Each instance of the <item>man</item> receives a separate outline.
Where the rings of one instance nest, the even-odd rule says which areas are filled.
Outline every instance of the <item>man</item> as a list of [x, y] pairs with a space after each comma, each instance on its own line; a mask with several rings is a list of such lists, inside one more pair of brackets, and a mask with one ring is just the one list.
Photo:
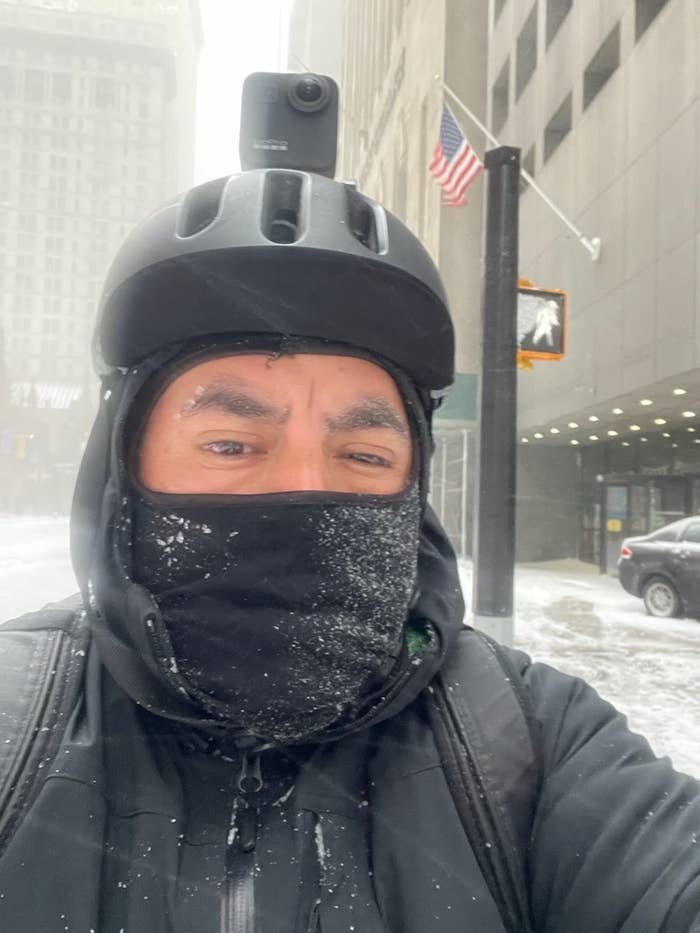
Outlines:
[[[452, 331], [440, 281], [424, 249], [398, 220], [348, 186], [305, 174], [260, 170], [202, 185], [148, 218], [122, 247], [108, 278], [95, 337], [104, 394], [79, 477], [72, 520], [74, 561], [85, 609], [59, 605], [7, 625], [1, 634], [17, 649], [29, 645], [26, 664], [7, 665], [2, 708], [15, 757], [0, 800], [0, 929], [9, 933], [228, 933], [385, 933], [497, 933], [506, 929], [639, 933], [700, 931], [700, 798], [696, 781], [673, 772], [587, 685], [507, 651], [508, 692], [520, 697], [537, 749], [525, 786], [507, 787], [507, 724], [498, 721], [486, 675], [476, 705], [480, 724], [492, 729], [485, 768], [498, 790], [494, 821], [507, 820], [505, 798], [513, 791], [532, 802], [519, 816], [527, 831], [523, 863], [527, 901], [519, 926], [504, 916], [487, 869], [489, 842], [478, 813], [461, 804], [433, 716], [441, 669], [457, 656], [463, 611], [454, 556], [427, 503], [432, 408], [452, 379]], [[14, 715], [23, 696], [29, 720]]]

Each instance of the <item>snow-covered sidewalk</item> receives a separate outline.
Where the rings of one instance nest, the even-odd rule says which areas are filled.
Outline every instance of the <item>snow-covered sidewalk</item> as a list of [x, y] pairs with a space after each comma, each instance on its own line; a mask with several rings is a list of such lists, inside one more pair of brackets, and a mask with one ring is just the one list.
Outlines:
[[[536, 659], [586, 680], [627, 716], [632, 729], [645, 735], [658, 755], [669, 755], [676, 768], [700, 777], [700, 622], [688, 619], [658, 620], [646, 615], [641, 600], [628, 596], [615, 578], [600, 576], [595, 568], [572, 560], [543, 565], [519, 566], [516, 571], [515, 644]], [[461, 569], [465, 595], [471, 595], [471, 568], [465, 564]]]
[[[547, 662], [568, 673], [583, 677], [628, 716], [632, 728], [646, 735], [657, 754], [670, 756], [676, 767], [700, 777], [700, 623], [692, 620], [653, 620], [645, 615], [641, 602], [627, 595], [616, 580], [598, 575], [593, 568], [573, 561], [554, 564], [519, 567], [516, 574], [516, 644], [537, 660]], [[0, 613], [5, 620], [76, 591], [68, 553], [68, 524], [64, 518], [0, 517]], [[470, 567], [461, 567], [465, 594], [471, 594]]]

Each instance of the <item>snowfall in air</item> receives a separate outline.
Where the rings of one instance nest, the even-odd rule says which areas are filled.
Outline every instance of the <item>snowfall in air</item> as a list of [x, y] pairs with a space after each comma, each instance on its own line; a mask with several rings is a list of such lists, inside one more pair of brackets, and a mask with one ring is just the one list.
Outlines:
[[[516, 644], [537, 659], [584, 678], [628, 716], [631, 727], [647, 736], [656, 754], [669, 756], [677, 769], [700, 777], [700, 622], [689, 620], [660, 620], [647, 617], [640, 601], [624, 593], [616, 580], [598, 576], [594, 570], [576, 562], [560, 562], [551, 565], [519, 567], [516, 579]], [[64, 518], [0, 517], [0, 610], [5, 619], [39, 608], [45, 602], [63, 597], [76, 590], [68, 553], [68, 524]], [[461, 568], [466, 593], [470, 592], [470, 568]]]

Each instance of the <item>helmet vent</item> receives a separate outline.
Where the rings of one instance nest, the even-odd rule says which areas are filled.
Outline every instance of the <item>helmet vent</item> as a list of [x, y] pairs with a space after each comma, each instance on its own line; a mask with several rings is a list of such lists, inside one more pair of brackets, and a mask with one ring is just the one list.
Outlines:
[[266, 177], [263, 204], [262, 231], [264, 236], [273, 243], [290, 244], [297, 241], [301, 234], [301, 220], [300, 216], [302, 179], [300, 175], [282, 172], [269, 172]]
[[219, 213], [221, 198], [229, 178], [225, 177], [207, 182], [191, 189], [186, 196], [183, 203], [179, 214], [176, 233], [180, 238], [186, 238], [194, 235], [209, 227]]
[[376, 253], [380, 253], [380, 247], [376, 216], [372, 206], [355, 188], [346, 187], [349, 229], [354, 237], [366, 248]]

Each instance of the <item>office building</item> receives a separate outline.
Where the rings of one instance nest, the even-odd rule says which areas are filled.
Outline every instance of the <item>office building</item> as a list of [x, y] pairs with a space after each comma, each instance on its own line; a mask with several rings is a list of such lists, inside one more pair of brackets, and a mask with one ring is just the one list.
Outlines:
[[341, 78], [343, 43], [344, 0], [295, 0], [291, 12], [289, 24], [288, 59], [288, 70], [294, 72], [313, 72], [328, 75], [339, 83]]
[[109, 262], [125, 233], [154, 206], [192, 183], [196, 70], [201, 33], [197, 0], [160, 0], [148, 4], [124, 0], [6, 0], [0, 4], [0, 345], [3, 349], [0, 424], [3, 455], [10, 474], [46, 480], [57, 463], [62, 465], [68, 488], [95, 398], [89, 343], [100, 287]]
[[188, 0], [164, 0], [145, 4], [119, 0], [27, 0], [20, 2], [0, 2], [0, 323], [15, 401], [30, 393], [41, 403], [62, 405], [78, 397], [89, 378], [88, 337], [105, 268], [124, 234], [155, 205], [192, 183], [194, 99], [200, 30], [197, 4]]
[[[479, 178], [469, 190], [467, 207], [446, 207], [441, 202], [441, 192], [427, 168], [438, 140], [445, 82], [482, 121], [485, 116], [487, 60], [487, 7], [479, 0], [388, 0], [360, 0], [345, 3], [341, 92], [341, 127], [339, 177], [355, 180], [360, 188], [403, 219], [422, 241], [439, 266], [447, 289], [457, 331], [457, 380], [448, 404], [438, 411], [432, 495], [433, 502], [461, 553], [471, 551], [477, 384], [479, 366], [481, 279], [481, 232], [483, 201], [483, 178]], [[479, 156], [484, 153], [484, 137], [455, 106], [454, 113]]]
[[491, 0], [489, 30], [489, 119], [503, 141], [521, 147], [525, 166], [586, 237], [601, 236], [602, 252], [596, 263], [534, 191], [524, 188], [521, 199], [520, 273], [539, 286], [565, 288], [569, 295], [568, 353], [562, 363], [540, 363], [519, 379], [520, 446], [518, 548], [521, 557], [532, 559], [579, 556], [613, 573], [622, 537], [645, 532], [700, 507], [700, 312], [698, 277], [700, 240], [699, 127], [700, 24], [696, 0], [611, 0], [602, 4], [573, 0]]

